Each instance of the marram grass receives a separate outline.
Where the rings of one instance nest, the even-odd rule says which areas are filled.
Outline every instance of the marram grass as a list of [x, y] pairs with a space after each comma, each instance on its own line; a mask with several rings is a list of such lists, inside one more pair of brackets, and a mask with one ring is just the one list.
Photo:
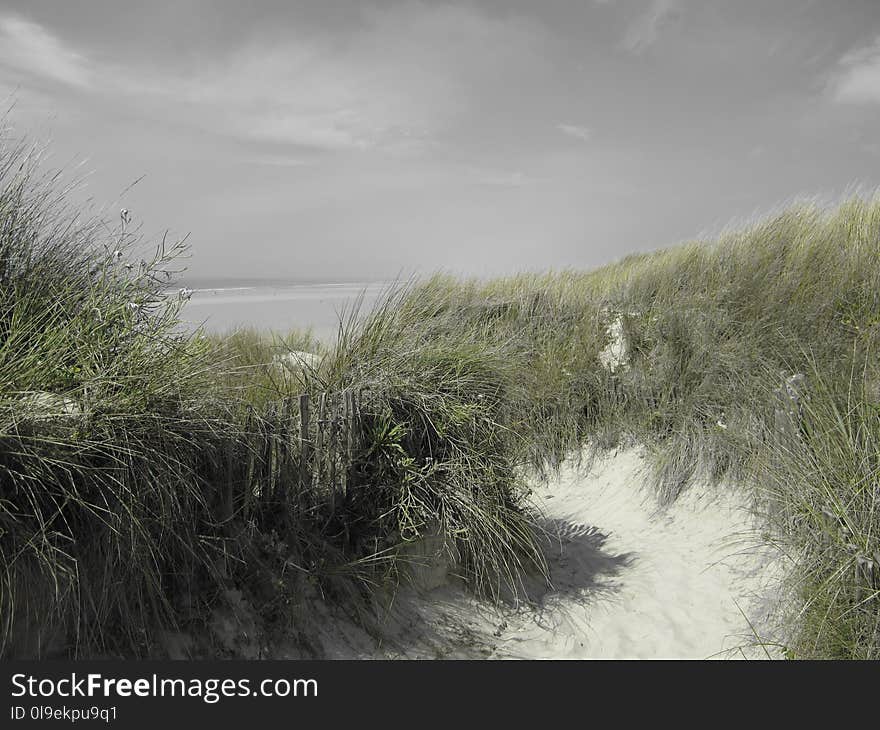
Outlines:
[[[6, 144], [0, 154], [0, 639], [4, 656], [79, 655], [153, 656], [163, 652], [162, 637], [177, 629], [207, 636], [218, 610], [249, 603], [266, 631], [289, 631], [294, 616], [304, 642], [314, 600], [342, 605], [361, 615], [405, 579], [409, 543], [439, 534], [447, 559], [471, 590], [492, 600], [526, 598], [525, 583], [547, 574], [528, 479], [593, 445], [642, 442], [654, 458], [658, 497], [670, 501], [698, 475], [721, 483], [725, 475], [751, 485], [766, 508], [768, 534], [798, 558], [794, 580], [802, 603], [790, 619], [789, 656], [875, 658], [878, 654], [878, 443], [880, 423], [880, 201], [855, 198], [832, 210], [799, 205], [747, 229], [651, 254], [636, 255], [592, 272], [567, 271], [480, 282], [441, 276], [392, 288], [372, 312], [348, 312], [333, 347], [320, 348], [307, 333], [182, 334], [178, 316], [183, 300], [172, 287], [183, 245], [146, 246], [132, 232], [126, 215], [113, 225], [66, 208], [66, 189], [42, 174], [30, 148]], [[246, 516], [227, 500], [264, 478], [290, 491], [296, 478], [296, 440], [278, 429], [278, 414], [303, 392], [312, 398], [358, 392], [362, 417], [344, 465], [350, 489], [339, 503], [318, 477], [309, 493]], [[779, 439], [779, 388], [799, 373], [807, 384], [792, 438]], [[627, 342], [617, 367], [609, 367], [605, 350], [616, 327]], [[301, 367], [279, 367], [276, 355], [308, 350], [320, 356]], [[229, 646], [205, 642], [198, 654], [234, 652]], [[268, 453], [268, 471], [253, 468]]]

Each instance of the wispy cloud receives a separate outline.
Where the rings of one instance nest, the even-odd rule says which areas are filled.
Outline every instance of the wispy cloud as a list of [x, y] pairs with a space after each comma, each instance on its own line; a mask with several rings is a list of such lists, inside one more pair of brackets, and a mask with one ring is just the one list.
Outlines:
[[241, 158], [238, 161], [244, 164], [261, 166], [294, 168], [297, 167], [305, 167], [314, 163], [310, 160], [282, 155], [265, 155], [261, 156], [256, 156]]
[[592, 133], [590, 129], [584, 126], [564, 123], [557, 125], [557, 129], [568, 136], [584, 141], [588, 141], [592, 138]]
[[413, 3], [382, 10], [363, 10], [363, 22], [344, 34], [305, 33], [287, 28], [273, 36], [252, 37], [201, 65], [178, 70], [95, 63], [39, 25], [13, 17], [0, 17], [0, 67], [10, 68], [16, 77], [23, 71], [91, 91], [105, 103], [124, 104], [144, 118], [172, 119], [248, 141], [329, 150], [357, 150], [378, 149], [400, 153], [422, 150], [481, 99], [481, 89], [497, 87], [503, 76], [541, 63], [535, 28], [523, 19], [493, 17], [474, 9]]
[[472, 181], [477, 185], [493, 187], [497, 187], [518, 188], [537, 183], [538, 179], [520, 171], [506, 171], [475, 169], [470, 171]]
[[651, 0], [649, 7], [632, 21], [627, 29], [622, 42], [623, 47], [631, 53], [640, 54], [656, 43], [664, 29], [679, 21], [683, 12], [683, 0]]
[[0, 67], [18, 73], [50, 80], [77, 87], [89, 86], [90, 75], [86, 58], [68, 47], [57, 37], [40, 25], [18, 17], [7, 15], [0, 18]]
[[535, 56], [530, 29], [515, 21], [492, 18], [468, 9], [413, 4], [386, 11], [370, 11], [365, 26], [345, 40], [296, 37], [269, 44], [264, 40], [241, 49], [225, 64], [189, 80], [206, 102], [228, 108], [230, 96], [235, 102], [230, 122], [238, 134], [258, 139], [329, 149], [381, 149], [401, 151], [419, 150], [467, 111], [474, 98], [474, 88], [495, 83], [518, 64], [528, 64]]
[[872, 103], [880, 103], [880, 36], [873, 45], [855, 50], [848, 53], [840, 60], [838, 68], [829, 85], [829, 90], [832, 97], [836, 102], [861, 104]]

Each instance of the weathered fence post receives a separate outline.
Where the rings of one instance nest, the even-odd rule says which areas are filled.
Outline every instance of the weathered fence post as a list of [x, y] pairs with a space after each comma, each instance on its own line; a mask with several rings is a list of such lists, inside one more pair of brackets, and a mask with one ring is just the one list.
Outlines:
[[[320, 486], [322, 482], [323, 468], [323, 463], [326, 456], [324, 435], [325, 421], [326, 393], [322, 392], [319, 400], [317, 424], [316, 445], [316, 451], [314, 459], [314, 479], [316, 484]], [[336, 506], [331, 503], [331, 510]]]
[[264, 466], [266, 473], [266, 483], [264, 500], [274, 501], [276, 497], [276, 473], [278, 457], [278, 430], [279, 422], [276, 416], [278, 407], [275, 403], [269, 403], [266, 410], [265, 419], [265, 430], [266, 444]]
[[245, 471], [243, 516], [246, 521], [250, 519], [251, 515], [253, 492], [253, 481], [255, 469], [255, 454], [253, 448], [253, 439], [252, 430], [255, 426], [255, 419], [254, 412], [252, 407], [248, 407], [247, 413], [245, 419], [245, 436], [247, 456], [247, 465]]
[[335, 495], [336, 489], [337, 455], [336, 452], [337, 448], [338, 414], [338, 404], [331, 402], [329, 422], [329, 429], [327, 451], [327, 456], [329, 460], [329, 483], [331, 492]]
[[309, 402], [309, 398], [308, 394], [302, 394], [299, 399], [300, 411], [300, 465], [299, 482], [300, 490], [308, 495], [310, 491], [311, 484], [309, 463], [310, 455], [310, 444], [309, 427], [310, 421]]
[[344, 395], [344, 445], [343, 456], [345, 464], [343, 478], [341, 482], [341, 490], [343, 499], [347, 498], [350, 477], [351, 475], [353, 454], [352, 443], [353, 426], [354, 394], [352, 390], [345, 390]]
[[292, 400], [289, 396], [281, 400], [277, 431], [278, 443], [277, 486], [282, 492], [279, 500], [283, 505], [286, 514], [290, 511], [291, 506], [289, 478], [291, 458], [291, 422]]

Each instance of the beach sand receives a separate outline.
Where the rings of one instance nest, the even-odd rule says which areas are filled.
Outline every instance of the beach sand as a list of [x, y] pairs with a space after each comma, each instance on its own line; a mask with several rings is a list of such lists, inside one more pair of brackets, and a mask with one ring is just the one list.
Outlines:
[[746, 492], [723, 485], [692, 484], [671, 507], [660, 509], [646, 482], [646, 464], [640, 449], [626, 449], [601, 458], [588, 469], [565, 465], [558, 476], [534, 486], [550, 541], [547, 549], [553, 587], [534, 597], [532, 605], [492, 607], [467, 595], [453, 577], [431, 591], [404, 588], [380, 623], [381, 644], [346, 621], [325, 623], [325, 634], [315, 637], [326, 656], [338, 658], [490, 658], [572, 659], [595, 658], [782, 658], [778, 646], [756, 646], [756, 635], [765, 641], [774, 635], [774, 609], [781, 602], [781, 584], [789, 567], [783, 555], [761, 543]]

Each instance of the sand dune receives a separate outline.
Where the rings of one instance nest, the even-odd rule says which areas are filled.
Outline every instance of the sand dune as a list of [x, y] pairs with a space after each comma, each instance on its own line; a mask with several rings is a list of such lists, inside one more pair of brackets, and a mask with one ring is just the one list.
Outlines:
[[746, 494], [728, 488], [694, 484], [669, 508], [661, 509], [645, 484], [644, 462], [639, 450], [630, 449], [602, 459], [588, 471], [570, 467], [536, 489], [545, 517], [552, 585], [529, 606], [492, 608], [466, 595], [453, 581], [429, 592], [404, 591], [379, 627], [385, 638], [380, 646], [352, 626], [330, 628], [321, 640], [325, 654], [335, 657], [482, 658], [780, 658], [779, 648], [756, 646], [756, 632], [765, 639], [772, 634], [772, 609], [778, 600], [780, 579], [786, 574], [786, 559], [760, 543]]
[[584, 525], [590, 538], [564, 535], [551, 565], [554, 589], [544, 597], [538, 621], [523, 613], [497, 640], [496, 656], [579, 658], [701, 658], [742, 655], [766, 658], [765, 651], [754, 646], [755, 634], [771, 630], [770, 613], [785, 566], [783, 558], [761, 546], [745, 495], [697, 484], [683, 494], [672, 507], [660, 511], [654, 497], [644, 486], [644, 467], [638, 451], [628, 450], [602, 462], [587, 476], [571, 468], [542, 490], [547, 513], [566, 525]]

